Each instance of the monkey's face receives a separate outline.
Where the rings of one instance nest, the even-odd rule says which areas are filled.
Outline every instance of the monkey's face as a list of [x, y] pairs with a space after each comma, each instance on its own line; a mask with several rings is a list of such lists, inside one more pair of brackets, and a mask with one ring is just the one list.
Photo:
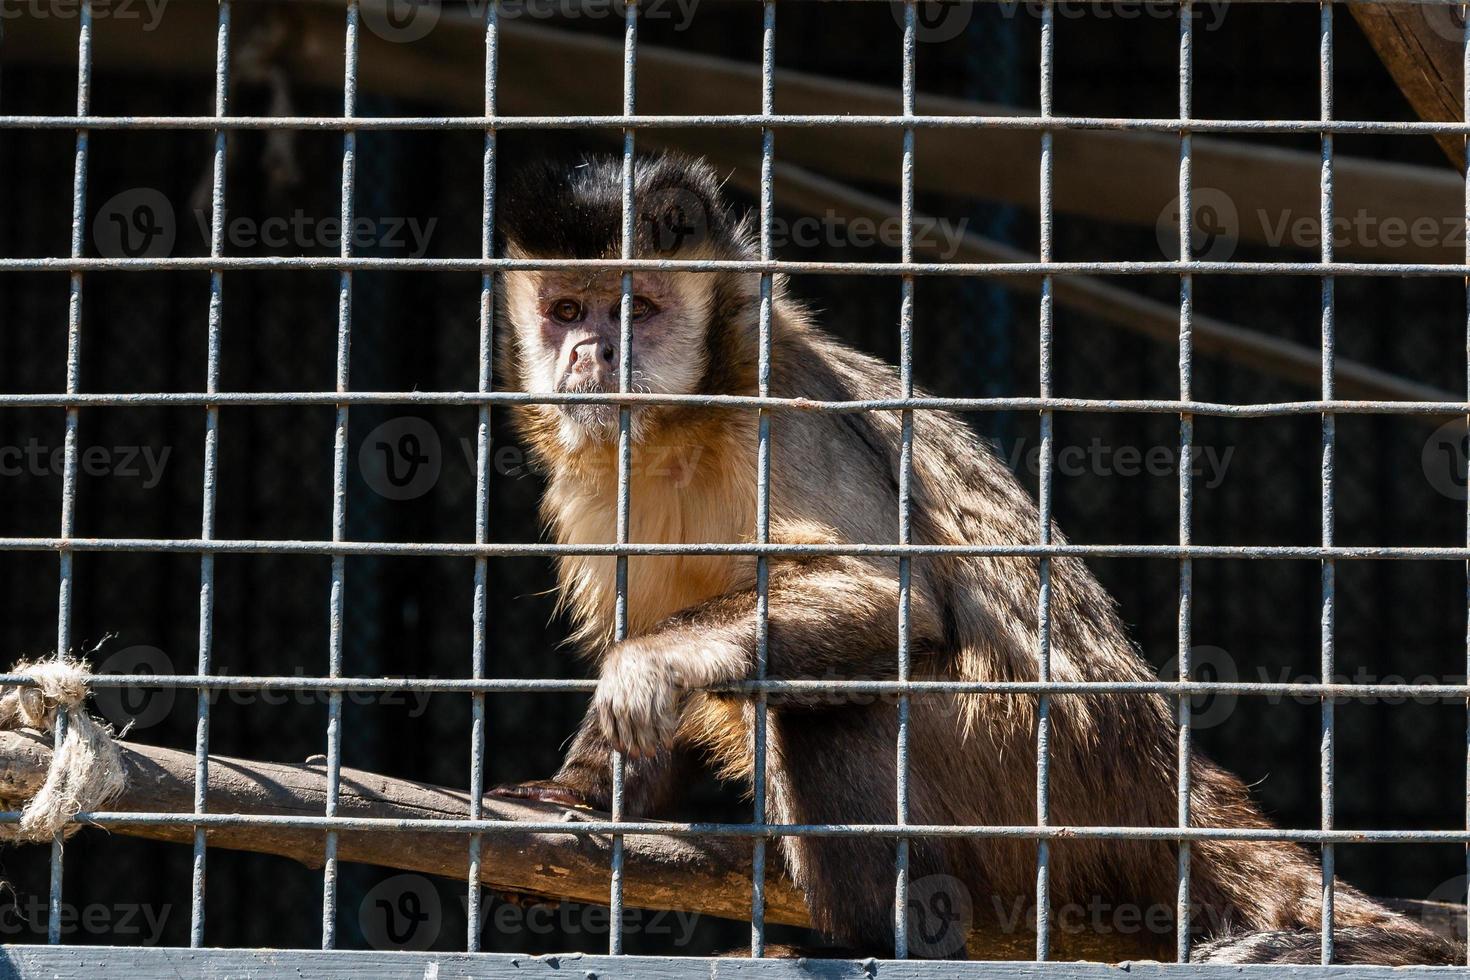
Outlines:
[[[695, 393], [708, 365], [706, 334], [713, 301], [707, 276], [695, 273], [636, 273], [633, 280], [631, 353], [621, 348], [621, 275], [615, 272], [594, 274], [574, 271], [515, 272], [505, 279], [507, 307], [518, 344], [520, 374], [526, 391], [539, 393], [618, 392], [622, 361], [627, 357], [631, 368], [631, 391], [660, 394]], [[571, 450], [588, 442], [609, 442], [617, 439], [619, 408], [611, 404], [556, 405], [562, 442]], [[634, 406], [631, 412], [634, 439], [642, 438], [658, 415], [658, 406]]]

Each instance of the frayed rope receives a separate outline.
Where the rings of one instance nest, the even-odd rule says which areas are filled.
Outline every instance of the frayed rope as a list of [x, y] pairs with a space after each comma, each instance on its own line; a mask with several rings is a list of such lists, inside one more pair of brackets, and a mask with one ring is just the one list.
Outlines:
[[90, 671], [85, 661], [58, 654], [52, 658], [17, 663], [9, 673], [28, 676], [35, 684], [0, 688], [0, 730], [31, 728], [53, 733], [60, 717], [65, 729], [60, 744], [55, 748], [44, 785], [24, 806], [19, 824], [0, 824], [0, 841], [44, 843], [61, 833], [68, 837], [81, 827], [72, 820], [79, 812], [100, 810], [118, 796], [125, 786], [124, 763], [109, 726], [91, 717], [84, 709]]

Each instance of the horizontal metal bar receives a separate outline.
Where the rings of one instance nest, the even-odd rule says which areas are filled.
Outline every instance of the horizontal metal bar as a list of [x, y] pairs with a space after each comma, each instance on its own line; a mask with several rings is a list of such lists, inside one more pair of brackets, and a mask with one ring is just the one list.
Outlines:
[[82, 258], [53, 257], [0, 259], [0, 273], [30, 272], [269, 271], [405, 271], [452, 272], [523, 271], [684, 272], [809, 275], [894, 276], [962, 276], [1027, 277], [1078, 275], [1108, 276], [1179, 275], [1393, 277], [1470, 277], [1470, 263], [1411, 263], [1188, 261], [960, 262], [884, 262], [698, 259], [606, 259], [415, 258], [316, 256], [213, 256]]
[[[1226, 695], [1356, 699], [1423, 698], [1470, 699], [1470, 683], [1328, 683], [1163, 681], [1129, 682], [888, 680], [791, 678], [768, 678], [702, 688], [713, 693], [750, 694], [761, 692], [798, 694], [829, 693], [860, 694], [975, 694]], [[387, 692], [414, 691], [435, 693], [594, 692], [596, 679], [530, 678], [346, 677], [235, 675], [96, 674], [88, 678], [91, 689], [154, 689], [327, 692]], [[36, 686], [35, 679], [23, 674], [0, 674], [0, 686]]]
[[[418, 831], [439, 833], [508, 835], [538, 833], [585, 836], [615, 834], [698, 838], [703, 837], [901, 837], [1050, 840], [1059, 839], [1097, 839], [1159, 841], [1287, 841], [1303, 843], [1443, 843], [1470, 844], [1470, 830], [1373, 830], [1143, 826], [1030, 825], [808, 824], [705, 823], [563, 819], [536, 821], [358, 817], [228, 813], [84, 811], [75, 815], [74, 822], [99, 826], [269, 827], [307, 830], [373, 832]], [[21, 811], [0, 811], [0, 824], [19, 822]]]
[[0, 115], [0, 130], [287, 130], [306, 131], [457, 130], [481, 132], [486, 130], [685, 129], [735, 128], [922, 129], [1008, 130], [1041, 132], [1062, 130], [1172, 133], [1285, 134], [1470, 135], [1470, 122], [1452, 121], [1201, 119], [1070, 116], [987, 115], [789, 114], [595, 115], [341, 117], [331, 116], [111, 116], [19, 115]]
[[1022, 977], [1097, 980], [1240, 980], [1434, 980], [1458, 974], [1444, 967], [1315, 966], [1166, 963], [1147, 961], [1121, 963], [968, 961], [874, 960], [621, 955], [476, 953], [347, 950], [201, 949], [131, 946], [53, 946], [9, 945], [0, 950], [0, 980], [51, 980], [56, 977], [123, 976], [136, 980], [172, 980], [184, 976], [210, 980], [299, 980], [302, 976], [329, 980], [425, 980], [563, 980], [570, 977], [607, 980], [822, 980], [934, 980], [1015, 980]]
[[363, 404], [417, 406], [624, 404], [711, 407], [757, 410], [762, 408], [823, 413], [857, 413], [877, 411], [938, 410], [959, 412], [1040, 411], [1091, 413], [1186, 414], [1217, 417], [1258, 418], [1319, 415], [1325, 412], [1364, 415], [1459, 416], [1470, 414], [1470, 401], [1322, 400], [1243, 404], [1157, 399], [1113, 399], [1018, 397], [961, 398], [927, 397], [832, 401], [801, 398], [693, 394], [434, 391], [309, 391], [305, 392], [228, 392], [0, 393], [0, 408], [267, 406], [330, 406]]
[[304, 556], [487, 557], [716, 555], [794, 557], [852, 556], [864, 557], [1035, 557], [1281, 559], [1312, 560], [1336, 559], [1470, 561], [1470, 547], [1233, 545], [1013, 544], [976, 545], [822, 544], [693, 543], [565, 544], [541, 543], [419, 543], [246, 539], [78, 538], [0, 537], [0, 551], [60, 551], [108, 553], [144, 552], [149, 553], [298, 555]]

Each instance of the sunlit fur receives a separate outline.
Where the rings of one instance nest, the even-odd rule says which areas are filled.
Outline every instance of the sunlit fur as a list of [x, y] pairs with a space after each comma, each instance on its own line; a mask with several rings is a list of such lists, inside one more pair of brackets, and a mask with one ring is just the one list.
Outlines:
[[[629, 559], [627, 641], [614, 644], [615, 559], [562, 557], [558, 573], [576, 644], [601, 665], [597, 696], [554, 784], [590, 804], [607, 807], [609, 748], [628, 750], [628, 813], [657, 814], [678, 797], [675, 763], [694, 748], [727, 777], [750, 781], [752, 703], [693, 690], [751, 677], [757, 644], [756, 561], [745, 557], [679, 555]], [[770, 539], [788, 543], [885, 544], [898, 541], [899, 413], [824, 413], [795, 409], [771, 413]], [[755, 539], [757, 418], [750, 410], [684, 405], [634, 411], [629, 540], [658, 543], [748, 542]], [[1036, 825], [1037, 701], [1031, 694], [915, 695], [910, 721], [908, 821], [915, 824]], [[1158, 694], [1054, 695], [1050, 700], [1050, 820], [1053, 824], [1173, 827], [1176, 819], [1176, 731], [1171, 702]], [[896, 817], [896, 709], [891, 699], [814, 692], [771, 696], [767, 791], [774, 823], [893, 823]], [[913, 558], [910, 608], [912, 672], [919, 679], [1037, 681], [1040, 571], [1036, 558], [947, 555]], [[830, 556], [770, 559], [768, 673], [775, 678], [893, 679], [898, 641], [898, 562], [891, 557]], [[1300, 958], [1318, 940], [1321, 872], [1312, 854], [1292, 843], [1199, 841], [1191, 846], [1191, 894], [1204, 957], [1226, 961]], [[1038, 510], [1008, 469], [956, 415], [914, 412], [911, 535], [917, 545], [1017, 545], [1039, 541]], [[745, 395], [757, 393], [759, 278], [749, 273], [670, 273], [662, 286], [635, 275], [635, 288], [679, 293], [680, 321], [665, 337], [634, 335], [635, 366], [645, 391]], [[618, 489], [616, 413], [582, 414], [529, 405], [516, 411], [520, 433], [547, 465], [543, 516], [556, 541], [575, 544], [615, 542]], [[876, 837], [782, 837], [781, 850], [820, 930], [852, 947], [892, 951], [895, 843]], [[593, 160], [578, 168], [541, 170], [512, 192], [504, 210], [509, 255], [606, 258], [621, 248], [621, 170], [618, 161]], [[1149, 681], [1155, 675], [1129, 641], [1110, 598], [1080, 559], [1057, 557], [1050, 562], [1051, 677], [1058, 681]], [[891, 397], [901, 390], [893, 367], [850, 349], [816, 327], [778, 276], [772, 284], [771, 394], [841, 402]], [[1174, 910], [1177, 849], [1168, 842], [1062, 838], [1049, 846], [1052, 902]], [[754, 258], [748, 225], [733, 217], [708, 166], [676, 157], [639, 161], [634, 199], [702, 207], [698, 235], [662, 240], [652, 231], [634, 243], [639, 256]], [[911, 878], [948, 874], [962, 882], [982, 919], [1032, 903], [1038, 850], [1034, 840], [916, 837], [909, 848]], [[1463, 962], [1464, 951], [1339, 882], [1335, 889], [1340, 961]], [[534, 309], [550, 278], [519, 272], [502, 277], [502, 388], [551, 391]], [[1269, 828], [1239, 779], [1196, 753], [1191, 764], [1189, 812], [1197, 827]], [[604, 302], [617, 279], [581, 279]], [[640, 213], [637, 228], [658, 230], [661, 217]]]

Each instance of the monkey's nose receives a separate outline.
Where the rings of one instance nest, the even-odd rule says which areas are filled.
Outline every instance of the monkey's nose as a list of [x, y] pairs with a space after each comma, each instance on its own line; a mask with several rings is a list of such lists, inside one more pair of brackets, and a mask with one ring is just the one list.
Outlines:
[[612, 342], [603, 338], [593, 337], [577, 343], [572, 349], [569, 360], [569, 370], [579, 374], [614, 373], [617, 367], [617, 348]]

